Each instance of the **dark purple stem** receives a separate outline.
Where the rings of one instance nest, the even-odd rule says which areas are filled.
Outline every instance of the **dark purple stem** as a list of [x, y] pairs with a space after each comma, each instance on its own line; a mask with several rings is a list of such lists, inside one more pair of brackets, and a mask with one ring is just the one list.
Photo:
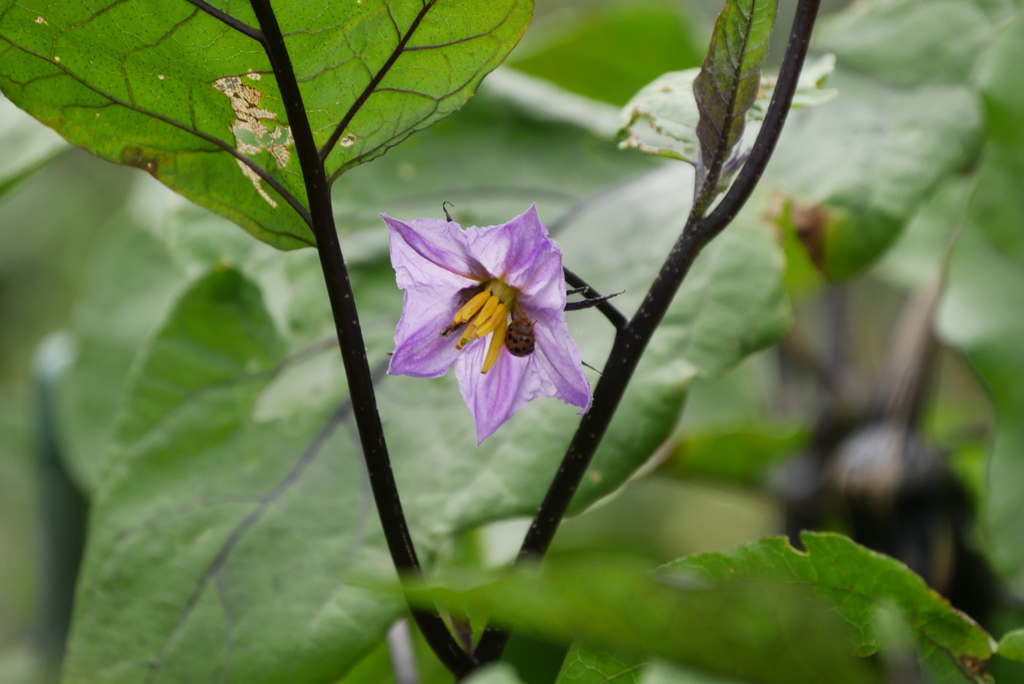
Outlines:
[[[582, 419], [565, 456], [525, 538], [517, 562], [534, 561], [544, 556], [599, 445], [644, 351], [693, 263], [703, 248], [733, 220], [750, 196], [765, 169], [783, 128], [806, 55], [820, 0], [800, 0], [776, 89], [761, 129], [748, 158], [723, 200], [708, 217], [691, 216], [636, 314], [617, 334], [606, 365], [595, 389], [592, 406]], [[476, 650], [478, 660], [489, 663], [501, 657], [509, 632], [487, 627]]]
[[[393, 563], [400, 573], [419, 573], [420, 567], [403, 511], [391, 467], [375, 397], [372, 374], [369, 366], [353, 293], [335, 227], [329, 186], [304, 107], [300, 90], [281, 31], [269, 0], [250, 0], [264, 39], [264, 44], [281, 93], [303, 175], [318, 252], [337, 331], [355, 417], [375, 501]], [[473, 658], [460, 648], [437, 613], [417, 610], [413, 614], [422, 633], [442, 662], [458, 677], [472, 671], [476, 665]]]

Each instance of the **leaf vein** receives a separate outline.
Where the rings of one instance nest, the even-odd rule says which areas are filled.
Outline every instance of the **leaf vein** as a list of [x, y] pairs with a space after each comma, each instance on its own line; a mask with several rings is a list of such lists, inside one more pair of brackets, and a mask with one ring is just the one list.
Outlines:
[[[402, 53], [404, 47], [411, 38], [426, 15], [434, 5], [437, 0], [428, 0], [414, 19], [404, 35], [398, 31], [399, 41], [389, 57], [349, 108], [319, 152], [321, 163], [325, 161], [352, 120], [390, 70]], [[398, 26], [390, 12], [389, 6], [389, 15], [398, 30]]]
[[320, 450], [341, 423], [347, 419], [351, 412], [351, 400], [346, 400], [327, 420], [305, 451], [301, 454], [292, 467], [259, 502], [256, 506], [231, 532], [208, 567], [199, 578], [196, 586], [186, 602], [176, 624], [167, 635], [161, 648], [155, 659], [149, 663], [149, 673], [146, 680], [151, 683], [168, 656], [170, 647], [176, 635], [182, 631], [198, 604], [201, 596], [211, 579], [215, 581], [221, 570], [242, 538], [260, 519], [266, 511], [286, 493], [315, 459]]

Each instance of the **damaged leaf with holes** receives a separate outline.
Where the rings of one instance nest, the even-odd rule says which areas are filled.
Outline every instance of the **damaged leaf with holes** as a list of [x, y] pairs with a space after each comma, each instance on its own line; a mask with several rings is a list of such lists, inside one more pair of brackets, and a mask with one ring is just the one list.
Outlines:
[[[234, 221], [256, 237], [282, 250], [314, 245], [304, 183], [283, 103], [255, 16], [247, 3], [231, 4], [226, 15], [202, 3], [176, 2], [153, 10], [144, 3], [109, 0], [88, 4], [72, 0], [0, 0], [0, 92], [71, 142], [113, 162], [140, 167], [180, 194]], [[530, 0], [411, 1], [364, 0], [358, 3], [289, 1], [274, 3], [320, 156], [331, 180], [462, 107], [486, 74], [500, 63], [523, 34], [533, 10]]]
[[[620, 148], [632, 148], [648, 154], [676, 159], [696, 165], [700, 154], [700, 144], [697, 133], [700, 113], [694, 94], [694, 82], [701, 69], [665, 73], [640, 90], [620, 112], [621, 127], [618, 133]], [[815, 62], [805, 65], [790, 107], [794, 109], [823, 104], [834, 98], [838, 91], [825, 86], [835, 67], [835, 56], [825, 54]], [[747, 126], [762, 121], [774, 91], [777, 77], [762, 76], [755, 101], [745, 116]], [[754, 131], [748, 129], [745, 137], [749, 138]]]

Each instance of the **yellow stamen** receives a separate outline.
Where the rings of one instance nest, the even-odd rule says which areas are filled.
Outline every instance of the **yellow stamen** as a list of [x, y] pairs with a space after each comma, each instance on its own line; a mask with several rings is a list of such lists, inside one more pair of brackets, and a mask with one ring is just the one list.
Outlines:
[[481, 371], [482, 374], [486, 374], [495, 364], [504, 345], [507, 331], [507, 324], [503, 315], [500, 321], [500, 323], [495, 330], [490, 342]]
[[453, 319], [453, 324], [459, 324], [467, 321], [471, 318], [481, 309], [491, 296], [486, 290], [477, 294], [456, 313]]
[[493, 333], [490, 341], [481, 372], [486, 373], [495, 365], [505, 344], [508, 330], [509, 312], [514, 311], [521, 315], [521, 308], [517, 300], [519, 292], [499, 278], [493, 278], [482, 282], [481, 290], [464, 304], [455, 314], [450, 325], [441, 331], [441, 337], [457, 334], [456, 349], [460, 350], [474, 341]]
[[503, 304], [498, 304], [495, 308], [490, 318], [485, 322], [477, 327], [476, 334], [478, 337], [482, 337], [495, 330], [502, 324], [506, 322], [507, 307]]
[[467, 344], [479, 336], [476, 331], [476, 324], [469, 324], [465, 330], [462, 333], [456, 345], [456, 349], [460, 350]]
[[480, 326], [484, 325], [491, 317], [495, 309], [500, 303], [496, 297], [491, 296], [489, 298], [474, 321], [475, 325]]

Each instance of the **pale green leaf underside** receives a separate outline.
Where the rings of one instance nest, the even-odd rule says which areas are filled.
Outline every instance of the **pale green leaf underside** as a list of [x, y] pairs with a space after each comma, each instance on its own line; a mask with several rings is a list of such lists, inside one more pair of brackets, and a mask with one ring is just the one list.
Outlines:
[[879, 610], [891, 605], [898, 609], [913, 630], [923, 668], [937, 682], [981, 682], [980, 667], [995, 651], [995, 642], [972, 620], [952, 608], [947, 601], [927, 586], [922, 579], [899, 561], [869, 550], [840, 535], [804, 533], [801, 538], [807, 553], [795, 550], [785, 538], [771, 538], [749, 544], [727, 552], [695, 555], [670, 564], [668, 569], [721, 587], [753, 579], [811, 586], [818, 597], [845, 618], [856, 641], [860, 655], [869, 655], [884, 647], [876, 620]]
[[844, 63], [900, 86], [915, 87], [925, 84], [957, 84], [971, 81], [1000, 29], [1015, 12], [1014, 0], [929, 0], [925, 2], [886, 2], [852, 3], [846, 10], [822, 17], [816, 31], [816, 44], [819, 48], [835, 52]]
[[[700, 147], [697, 132], [700, 114], [694, 94], [694, 81], [701, 70], [692, 69], [684, 71], [666, 73], [640, 90], [621, 111], [620, 147], [637, 149], [645, 153], [673, 158], [693, 164], [697, 164]], [[791, 105], [794, 109], [826, 103], [837, 95], [837, 91], [824, 86], [834, 69], [835, 57], [826, 55], [804, 67]], [[747, 123], [762, 120], [774, 91], [777, 78], [762, 76], [755, 101], [745, 115]]]
[[[262, 240], [282, 249], [312, 245], [305, 191], [287, 119], [268, 60], [260, 43], [183, 0], [167, 3], [145, 0], [89, 5], [74, 0], [13, 2], [0, 2], [0, 88], [14, 102], [71, 141], [109, 160], [142, 168], [188, 198], [231, 219]], [[524, 31], [531, 14], [531, 0], [468, 1], [327, 2], [279, 3], [276, 8], [316, 140], [330, 177], [369, 159], [462, 106], [487, 72], [499, 64]], [[213, 4], [250, 28], [258, 27], [248, 3], [235, 1]]]

